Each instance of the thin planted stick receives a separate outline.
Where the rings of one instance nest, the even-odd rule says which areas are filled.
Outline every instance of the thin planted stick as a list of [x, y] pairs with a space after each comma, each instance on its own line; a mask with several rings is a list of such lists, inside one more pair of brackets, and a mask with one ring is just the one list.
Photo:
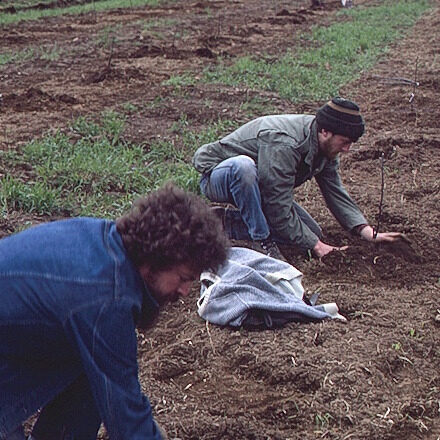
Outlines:
[[385, 184], [384, 183], [384, 154], [382, 151], [381, 156], [381, 195], [379, 207], [379, 211], [378, 215], [377, 224], [373, 234], [373, 239], [376, 239], [380, 226], [380, 222], [383, 211], [384, 191]]
[[210, 343], [213, 353], [214, 354], [216, 354], [216, 352], [211, 335], [209, 327], [209, 322], [210, 321], [206, 320], [206, 328]]
[[115, 37], [113, 37], [111, 43], [111, 49], [106, 70], [109, 71], [111, 70], [111, 64], [113, 56], [114, 45], [115, 41]]
[[418, 63], [419, 59], [417, 56], [415, 68], [414, 80], [413, 87], [413, 91], [415, 94], [415, 89], [419, 84], [418, 80], [417, 82], [418, 67]]
[[418, 60], [418, 56], [416, 60], [414, 79], [413, 84], [413, 91], [411, 94], [409, 101], [411, 105], [411, 109], [413, 112], [414, 108], [413, 101], [415, 97], [415, 92], [416, 88], [419, 84], [417, 81]]

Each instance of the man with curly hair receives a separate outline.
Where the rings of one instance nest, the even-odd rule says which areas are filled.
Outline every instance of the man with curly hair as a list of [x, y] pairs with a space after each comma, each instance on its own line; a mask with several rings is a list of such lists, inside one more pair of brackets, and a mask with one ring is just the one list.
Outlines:
[[22, 423], [39, 410], [39, 415], [29, 439], [44, 440], [95, 440], [101, 423], [104, 423], [110, 439], [157, 440], [167, 437], [153, 419], [151, 406], [146, 396], [142, 394], [138, 378], [136, 325], [149, 326], [157, 315], [160, 306], [189, 294], [192, 282], [205, 270], [215, 270], [226, 258], [228, 245], [221, 223], [201, 199], [168, 183], [161, 189], [137, 201], [132, 212], [116, 221], [91, 218], [77, 218], [42, 224], [0, 240], [0, 439], [21, 440], [25, 438]]

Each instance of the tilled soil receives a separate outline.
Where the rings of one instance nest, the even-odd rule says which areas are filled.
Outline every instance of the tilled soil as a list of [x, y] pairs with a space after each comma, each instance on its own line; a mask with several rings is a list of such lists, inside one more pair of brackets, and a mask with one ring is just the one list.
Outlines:
[[[321, 223], [327, 243], [350, 246], [347, 251], [331, 254], [320, 261], [282, 248], [291, 263], [303, 271], [306, 292], [320, 291], [320, 302], [336, 302], [348, 323], [332, 321], [308, 324], [293, 323], [276, 330], [227, 329], [204, 323], [195, 312], [199, 288], [196, 284], [191, 295], [164, 310], [155, 328], [139, 332], [140, 379], [145, 393], [149, 396], [157, 419], [175, 439], [293, 439], [386, 440], [415, 439], [434, 440], [440, 438], [440, 335], [439, 210], [440, 204], [439, 51], [440, 10], [436, 7], [419, 21], [407, 38], [391, 47], [389, 53], [372, 69], [340, 91], [360, 104], [368, 131], [341, 162], [341, 175], [347, 188], [374, 226], [377, 221], [381, 190], [381, 156], [383, 152], [385, 185], [380, 230], [404, 231], [406, 240], [388, 246], [366, 243], [341, 230], [330, 215], [314, 182], [304, 185], [295, 197]], [[171, 126], [185, 114], [194, 130], [220, 118], [247, 121], [242, 103], [253, 96], [270, 100], [270, 113], [313, 112], [323, 103], [312, 102], [296, 105], [271, 93], [214, 85], [187, 86], [177, 94], [172, 86], [160, 85], [166, 79], [189, 70], [197, 72], [220, 55], [232, 59], [250, 53], [276, 57], [294, 48], [294, 36], [316, 24], [326, 25], [336, 19], [337, 2], [313, 10], [306, 1], [239, 0], [181, 1], [156, 6], [29, 21], [0, 29], [0, 53], [20, 52], [31, 47], [38, 56], [0, 67], [0, 148], [16, 148], [52, 129], [65, 129], [74, 118], [133, 104], [137, 110], [127, 114], [126, 140], [143, 143], [168, 134]], [[49, 220], [29, 214], [14, 213], [0, 221], [1, 235], [7, 235], [24, 221]], [[389, 78], [417, 79], [419, 86], [414, 87]], [[148, 21], [158, 22], [156, 32], [138, 23]], [[61, 56], [47, 57], [55, 49]]]

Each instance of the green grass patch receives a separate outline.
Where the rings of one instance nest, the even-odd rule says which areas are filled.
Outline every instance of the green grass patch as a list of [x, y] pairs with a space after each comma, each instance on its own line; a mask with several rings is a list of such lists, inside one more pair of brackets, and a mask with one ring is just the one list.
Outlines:
[[42, 46], [38, 48], [27, 48], [23, 50], [18, 52], [8, 53], [0, 53], [0, 66], [27, 60], [38, 59], [48, 62], [58, 60], [65, 52], [63, 48], [60, 48], [56, 43], [52, 45]]
[[183, 87], [193, 86], [197, 83], [197, 79], [194, 77], [192, 73], [188, 72], [181, 75], [172, 76], [172, 77], [167, 80], [164, 81], [160, 84], [163, 86], [171, 86], [175, 88], [173, 89], [179, 90]]
[[21, 179], [9, 176], [5, 176], [0, 181], [0, 206], [3, 214], [13, 211], [21, 211], [29, 213], [48, 214], [57, 213], [61, 212], [61, 207], [59, 203], [61, 194], [58, 189], [46, 186], [45, 181], [35, 181], [25, 182]]
[[[191, 158], [198, 146], [216, 139], [235, 127], [229, 122], [218, 121], [202, 131], [189, 130], [190, 124], [185, 114], [172, 126], [168, 138], [160, 139], [148, 145], [134, 145], [123, 140], [125, 117], [118, 113], [110, 112], [102, 115], [99, 123], [87, 118], [80, 118], [74, 122], [68, 131], [49, 134], [24, 146], [19, 152], [15, 150], [2, 154], [1, 165], [7, 175], [0, 180], [0, 208], [4, 216], [13, 211], [50, 215], [61, 214], [75, 216], [115, 216], [125, 211], [133, 199], [160, 187], [165, 182], [171, 180], [181, 187], [194, 192], [199, 192], [198, 184], [200, 176], [191, 166]], [[21, 168], [27, 171], [20, 173]]]
[[388, 44], [402, 36], [429, 7], [427, 0], [391, 2], [375, 7], [358, 7], [342, 11], [338, 14], [346, 19], [327, 27], [314, 26], [309, 34], [301, 36], [295, 53], [286, 54], [275, 61], [266, 57], [260, 60], [250, 56], [241, 58], [231, 65], [220, 59], [218, 67], [209, 67], [204, 72], [204, 80], [210, 82], [218, 82], [234, 86], [240, 85], [255, 89], [275, 91], [282, 97], [295, 101], [320, 100], [338, 94], [341, 86], [358, 78], [362, 71], [369, 69], [387, 49]]
[[54, 0], [3, 0], [1, 3], [1, 7], [4, 8], [12, 7], [12, 6], [17, 10], [19, 9], [32, 7], [38, 4], [42, 4], [46, 5], [54, 2], [52, 1]]
[[91, 12], [97, 12], [114, 9], [125, 8], [135, 8], [147, 5], [152, 6], [156, 6], [161, 3], [162, 0], [101, 0], [99, 1], [94, 1], [81, 5], [70, 6], [62, 8], [44, 9], [29, 9], [19, 10], [15, 13], [2, 13], [0, 16], [0, 25], [7, 25], [23, 21], [40, 19], [41, 18], [58, 16], [67, 14], [76, 15]]
[[18, 52], [6, 53], [0, 53], [0, 66], [15, 62], [32, 59], [35, 55], [35, 51], [31, 48], [27, 48], [23, 50]]

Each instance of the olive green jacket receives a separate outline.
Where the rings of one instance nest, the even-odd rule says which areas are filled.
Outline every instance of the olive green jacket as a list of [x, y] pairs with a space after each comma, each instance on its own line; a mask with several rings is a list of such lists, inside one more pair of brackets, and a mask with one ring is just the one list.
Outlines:
[[312, 249], [319, 239], [299, 217], [292, 208], [294, 188], [315, 177], [328, 207], [334, 216], [345, 229], [350, 230], [359, 225], [368, 223], [343, 186], [338, 172], [339, 166], [339, 158], [332, 160], [326, 158], [318, 149], [318, 138], [315, 117], [310, 115], [287, 115], [263, 116], [247, 123], [219, 141], [201, 146], [197, 151], [193, 159], [193, 165], [201, 173], [210, 173], [219, 163], [228, 158], [240, 155], [246, 155], [253, 159], [257, 166], [263, 211], [272, 230], [284, 241], [306, 249]]

